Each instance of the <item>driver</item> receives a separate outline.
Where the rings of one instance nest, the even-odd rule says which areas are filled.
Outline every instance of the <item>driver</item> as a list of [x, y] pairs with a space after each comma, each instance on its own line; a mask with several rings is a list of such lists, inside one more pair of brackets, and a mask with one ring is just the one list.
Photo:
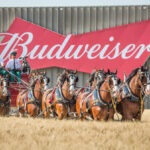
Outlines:
[[10, 70], [11, 76], [11, 82], [14, 82], [15, 75], [17, 78], [18, 83], [22, 82], [21, 81], [20, 78], [21, 80], [21, 72], [20, 74], [22, 66], [19, 60], [17, 59], [16, 58], [17, 53], [15, 52], [13, 52], [9, 55], [11, 55], [11, 58], [8, 62], [6, 66], [6, 70], [7, 68], [9, 72]]

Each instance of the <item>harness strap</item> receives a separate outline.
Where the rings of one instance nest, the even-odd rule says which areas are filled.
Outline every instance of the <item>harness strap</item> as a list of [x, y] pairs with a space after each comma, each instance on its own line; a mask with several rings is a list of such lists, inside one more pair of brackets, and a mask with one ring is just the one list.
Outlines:
[[43, 111], [47, 111], [47, 109], [46, 100], [49, 94], [52, 90], [53, 89], [50, 89], [45, 92], [47, 92], [44, 98], [44, 102], [45, 110]]
[[83, 112], [82, 111], [83, 104], [86, 98], [90, 93], [88, 93], [84, 95], [82, 102], [80, 106], [80, 119], [82, 117], [83, 113], [85, 113], [87, 111]]
[[[53, 101], [55, 92], [56, 90], [56, 86], [52, 92], [52, 95], [50, 101], [49, 99], [49, 103], [51, 103]], [[49, 91], [48, 95], [50, 93]]]
[[24, 106], [24, 111], [26, 111], [26, 107], [27, 103], [28, 95], [29, 92], [27, 92], [25, 96], [27, 97], [25, 97]]
[[116, 106], [117, 104], [114, 99], [112, 95], [111, 98], [112, 96], [112, 104], [115, 112], [117, 116], [119, 122], [119, 120], [118, 112]]
[[142, 94], [142, 91], [141, 93], [141, 97], [140, 95], [141, 103], [141, 118], [142, 116], [143, 111], [144, 107], [143, 109], [144, 101]]
[[134, 101], [139, 101], [139, 97], [134, 94], [131, 89], [129, 85], [129, 83], [127, 83], [125, 84], [130, 93], [131, 97], [131, 100]]

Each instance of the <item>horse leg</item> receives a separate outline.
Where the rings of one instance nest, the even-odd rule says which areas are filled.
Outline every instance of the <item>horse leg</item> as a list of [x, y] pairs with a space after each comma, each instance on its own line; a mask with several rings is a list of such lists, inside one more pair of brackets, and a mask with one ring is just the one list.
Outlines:
[[56, 104], [56, 110], [59, 120], [61, 120], [65, 117], [67, 117], [67, 109], [64, 104], [60, 103]]
[[5, 115], [8, 116], [9, 116], [10, 108], [11, 107], [7, 106], [5, 108]]
[[109, 121], [113, 121], [114, 119], [114, 114], [115, 114], [113, 109], [110, 109], [108, 120]]
[[122, 115], [122, 121], [133, 121], [133, 115], [132, 114], [128, 112], [128, 113]]
[[95, 121], [96, 120], [100, 120], [101, 118], [102, 113], [102, 109], [98, 106], [93, 106], [91, 110], [92, 111], [92, 115]]
[[0, 106], [0, 115], [3, 116], [5, 114], [5, 110], [4, 106]]
[[80, 109], [80, 104], [81, 106], [80, 102], [81, 104], [80, 100], [82, 99], [78, 98], [77, 97], [76, 104], [76, 109], [77, 115], [80, 119], [80, 112], [81, 110]]
[[76, 112], [76, 105], [74, 104], [72, 104], [68, 107], [70, 107], [70, 112], [68, 112], [68, 117], [75, 118], [77, 117]]
[[141, 121], [142, 116], [140, 115], [142, 114], [139, 114], [137, 115], [133, 118], [137, 121]]
[[18, 111], [18, 112], [17, 116], [25, 117], [25, 112], [23, 108], [20, 108]]
[[[48, 110], [47, 110], [49, 106], [48, 106], [49, 102], [48, 102], [48, 104], [47, 103], [45, 104], [45, 95], [42, 97], [42, 111], [45, 118], [48, 118], [49, 116]], [[46, 100], [47, 101], [47, 99]], [[45, 106], [46, 105], [46, 106]], [[47, 107], [47, 108], [46, 108]]]
[[36, 117], [38, 114], [38, 107], [34, 104], [27, 104], [27, 111], [31, 118], [32, 117]]

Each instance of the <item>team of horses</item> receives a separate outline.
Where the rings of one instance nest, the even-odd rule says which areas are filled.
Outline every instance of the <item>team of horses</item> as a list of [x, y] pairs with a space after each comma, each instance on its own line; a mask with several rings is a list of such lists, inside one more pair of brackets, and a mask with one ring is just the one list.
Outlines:
[[[77, 87], [78, 78], [77, 71], [68, 70], [64, 70], [59, 76], [57, 80], [57, 84], [52, 88], [49, 87], [50, 80], [47, 76], [45, 72], [35, 73], [31, 73], [30, 78], [30, 82], [25, 90], [21, 90], [17, 96], [16, 103], [17, 115], [21, 114], [23, 116], [27, 115], [33, 117], [42, 116], [46, 118], [55, 117], [61, 120], [65, 118], [72, 117], [80, 119], [105, 120], [114, 120], [114, 113], [119, 114], [118, 113], [122, 116], [122, 120], [141, 120], [142, 114], [144, 110], [144, 97], [150, 95], [150, 76], [148, 72], [148, 67], [142, 67], [134, 69], [129, 75], [128, 77], [124, 76], [124, 81], [120, 80], [117, 76], [117, 71], [113, 72], [101, 70], [94, 70], [90, 76], [87, 86], [80, 88]], [[1, 76], [0, 79], [0, 115], [9, 115], [10, 111], [10, 103], [11, 95], [8, 90], [9, 82], [5, 78]]]

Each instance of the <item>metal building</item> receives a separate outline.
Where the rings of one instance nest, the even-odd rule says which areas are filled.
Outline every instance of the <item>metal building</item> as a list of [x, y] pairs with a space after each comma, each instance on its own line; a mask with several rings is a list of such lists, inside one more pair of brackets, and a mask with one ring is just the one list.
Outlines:
[[[123, 1], [115, 0], [111, 0], [107, 2], [103, 0], [99, 1], [100, 0], [86, 0], [86, 2], [82, 2], [78, 0], [75, 1], [71, 0], [46, 0], [42, 1], [38, 0], [21, 0], [23, 1], [15, 0], [7, 0], [7, 2], [3, 3], [0, 1], [0, 32], [6, 32], [15, 17], [18, 17], [46, 28], [64, 35], [69, 34], [67, 33], [78, 34], [103, 29], [131, 23], [150, 19], [150, 3], [140, 0], [135, 0], [131, 1], [129, 0]], [[58, 73], [63, 69], [54, 67], [55, 68], [47, 68], [47, 73], [51, 80], [52, 81], [51, 86], [55, 85], [56, 78]], [[80, 71], [79, 76], [79, 86], [83, 86], [88, 80], [89, 74], [81, 73]], [[147, 101], [146, 107], [150, 108], [150, 103]], [[147, 64], [150, 64], [150, 59], [148, 59]]]

